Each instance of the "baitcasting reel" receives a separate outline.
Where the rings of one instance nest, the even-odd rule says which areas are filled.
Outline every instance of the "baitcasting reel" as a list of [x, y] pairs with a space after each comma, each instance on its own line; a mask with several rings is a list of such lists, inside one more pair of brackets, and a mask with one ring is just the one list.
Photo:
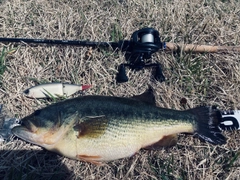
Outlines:
[[152, 28], [144, 28], [134, 32], [131, 37], [130, 41], [120, 41], [119, 44], [121, 51], [126, 52], [125, 57], [128, 63], [121, 64], [118, 69], [118, 73], [116, 77], [117, 82], [127, 82], [128, 78], [126, 74], [125, 67], [129, 67], [133, 70], [140, 70], [144, 68], [145, 67], [156, 67], [156, 71], [155, 76], [156, 80], [157, 80], [161, 82], [165, 80], [161, 67], [159, 63], [152, 64], [150, 63], [146, 63], [146, 60], [151, 59], [153, 53], [157, 52], [159, 49], [163, 49], [163, 44], [160, 40], [159, 33], [158, 31]]

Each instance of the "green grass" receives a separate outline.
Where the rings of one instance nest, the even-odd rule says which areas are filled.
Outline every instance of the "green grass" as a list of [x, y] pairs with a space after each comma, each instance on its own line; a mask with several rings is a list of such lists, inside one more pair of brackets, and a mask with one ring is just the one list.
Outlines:
[[110, 33], [111, 34], [110, 41], [115, 42], [117, 42], [124, 39], [123, 38], [122, 32], [119, 26], [120, 25], [114, 24], [112, 29]]
[[3, 45], [2, 51], [0, 57], [0, 86], [2, 86], [2, 79], [3, 75], [7, 69], [6, 60], [7, 55], [11, 55], [13, 53], [18, 49], [16, 48], [10, 48], [10, 49], [4, 46]]
[[0, 75], [2, 76], [6, 69], [5, 58], [7, 53], [6, 52], [6, 47], [3, 47], [0, 58]]

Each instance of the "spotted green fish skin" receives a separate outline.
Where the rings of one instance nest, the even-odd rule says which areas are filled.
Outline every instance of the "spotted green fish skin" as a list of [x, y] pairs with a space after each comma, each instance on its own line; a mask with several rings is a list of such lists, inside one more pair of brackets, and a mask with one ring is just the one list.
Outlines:
[[93, 163], [118, 159], [131, 156], [136, 153], [139, 149], [152, 146], [157, 144], [162, 145], [160, 141], [167, 137], [173, 137], [179, 133], [195, 133], [201, 138], [213, 144], [224, 144], [226, 140], [217, 127], [219, 122], [218, 111], [207, 107], [201, 107], [183, 111], [162, 108], [158, 107], [151, 103], [146, 102], [131, 98], [126, 98], [106, 96], [83, 96], [77, 98], [66, 100], [36, 111], [32, 114], [26, 117], [21, 120], [21, 125], [13, 128], [13, 134], [26, 141], [43, 147], [47, 149], [58, 153], [70, 158], [88, 161]]

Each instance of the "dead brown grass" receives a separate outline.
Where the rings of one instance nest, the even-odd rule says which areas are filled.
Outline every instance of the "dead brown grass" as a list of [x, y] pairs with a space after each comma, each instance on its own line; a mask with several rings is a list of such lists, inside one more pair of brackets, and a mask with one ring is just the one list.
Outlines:
[[[239, 101], [240, 97], [240, 59], [239, 54], [202, 54], [168, 53], [161, 52], [154, 55], [153, 60], [162, 63], [167, 81], [162, 83], [155, 81], [151, 75], [151, 70], [147, 69], [139, 72], [127, 71], [129, 78], [129, 82], [122, 84], [118, 84], [114, 81], [118, 65], [125, 61], [123, 55], [115, 52], [93, 50], [91, 57], [86, 57], [88, 48], [77, 47], [43, 46], [36, 46], [9, 44], [1, 44], [0, 49], [6, 46], [8, 51], [17, 46], [16, 52], [7, 54], [6, 61], [7, 69], [2, 77], [2, 84], [0, 88], [0, 103], [5, 105], [10, 112], [17, 117], [22, 118], [37, 109], [51, 103], [27, 98], [22, 95], [22, 91], [40, 82], [69, 82], [79, 84], [90, 84], [94, 86], [85, 94], [96, 94], [120, 96], [130, 96], [142, 93], [150, 84], [156, 92], [159, 106], [177, 109], [185, 109], [179, 104], [182, 97], [187, 99], [186, 109], [203, 104], [216, 105], [221, 109], [240, 109]], [[152, 1], [138, 0], [130, 1], [126, 0], [58, 1], [49, 1], [45, 0], [33, 1], [8, 0], [10, 1], [0, 1], [0, 36], [5, 37], [46, 38], [56, 39], [104, 41], [117, 40], [122, 37], [112, 37], [111, 34], [116, 27], [121, 33], [123, 38], [129, 39], [133, 32], [145, 26], [153, 27], [161, 32], [163, 41], [182, 43], [193, 43], [215, 45], [239, 45], [240, 31], [240, 6], [238, 1], [230, 0], [207, 0], [203, 1], [193, 0], [174, 0], [164, 1], [158, 0]], [[178, 145], [172, 148], [155, 151], [141, 151], [133, 157], [111, 162], [101, 167], [78, 161], [73, 161], [49, 152], [16, 138], [9, 142], [0, 145], [0, 177], [6, 179], [207, 179], [240, 179], [240, 168], [239, 151], [240, 137], [239, 132], [225, 133], [229, 140], [227, 144], [222, 146], [213, 146], [186, 135], [180, 135]]]

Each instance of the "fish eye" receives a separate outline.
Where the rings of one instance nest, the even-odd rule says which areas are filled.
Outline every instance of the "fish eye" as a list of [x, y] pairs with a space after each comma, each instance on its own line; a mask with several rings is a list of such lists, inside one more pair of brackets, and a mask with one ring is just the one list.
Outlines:
[[25, 94], [29, 94], [30, 90], [29, 92], [29, 89], [25, 90], [23, 93]]
[[20, 125], [25, 126], [27, 124], [25, 122], [21, 120], [20, 123]]

